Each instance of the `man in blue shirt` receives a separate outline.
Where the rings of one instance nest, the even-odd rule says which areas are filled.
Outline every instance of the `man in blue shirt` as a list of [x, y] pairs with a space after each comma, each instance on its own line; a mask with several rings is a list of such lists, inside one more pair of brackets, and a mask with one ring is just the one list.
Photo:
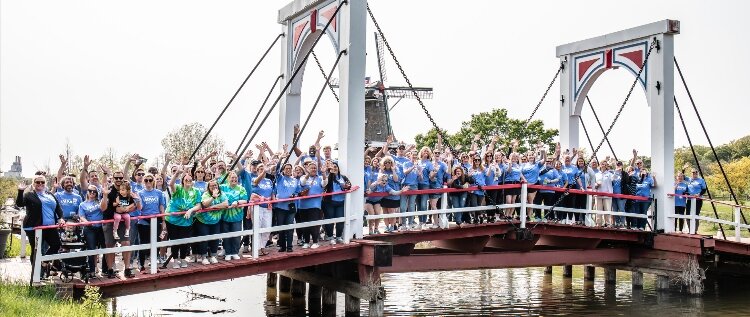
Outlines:
[[69, 176], [63, 178], [61, 184], [64, 191], [55, 193], [55, 196], [58, 200], [63, 211], [63, 218], [67, 221], [73, 218], [78, 214], [79, 206], [83, 200], [82, 200], [81, 196], [73, 192], [74, 187], [73, 178]]

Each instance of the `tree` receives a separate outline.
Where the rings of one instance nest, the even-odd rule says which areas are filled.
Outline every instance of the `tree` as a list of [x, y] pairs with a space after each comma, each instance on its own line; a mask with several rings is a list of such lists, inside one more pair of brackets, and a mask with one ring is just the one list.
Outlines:
[[[546, 144], [554, 149], [554, 139], [558, 134], [557, 129], [545, 129], [541, 120], [530, 121], [528, 126], [524, 120], [509, 118], [506, 109], [495, 109], [489, 112], [483, 112], [471, 115], [471, 117], [468, 121], [464, 121], [459, 131], [453, 135], [447, 135], [450, 145], [454, 147], [460, 144], [462, 149], [466, 149], [470, 148], [472, 139], [478, 134], [480, 137], [479, 145], [489, 144], [494, 136], [498, 136], [500, 139], [498, 147], [508, 147], [513, 139], [519, 140], [519, 151], [524, 152], [533, 148], [539, 142]], [[433, 128], [425, 135], [420, 134], [414, 137], [418, 146], [434, 144], [436, 140], [436, 132]]]
[[[418, 150], [425, 146], [432, 148], [434, 148], [437, 143], [438, 138], [438, 134], [436, 128], [432, 128], [424, 135], [418, 133], [415, 137], [415, 143]], [[441, 129], [444, 135], [449, 136], [446, 130]]]
[[[177, 129], [172, 131], [165, 136], [161, 143], [166, 153], [176, 160], [182, 158], [189, 158], [192, 153], [196, 148], [204, 136], [207, 130], [204, 126], [196, 122], [186, 124]], [[214, 136], [210, 135], [209, 136], [196, 154], [196, 158], [201, 158], [206, 156], [212, 152], [222, 153], [224, 148], [224, 142]]]
[[[723, 164], [727, 177], [738, 200], [748, 196], [750, 184], [750, 178], [746, 175], [750, 175], [750, 157], [744, 157], [738, 160]], [[706, 181], [709, 188], [718, 190], [727, 195], [730, 193], [723, 175], [719, 171], [718, 167], [713, 167], [717, 172], [707, 176]]]
[[16, 198], [18, 185], [21, 180], [20, 178], [0, 177], [0, 204], [4, 204], [7, 198]]
[[110, 147], [105, 150], [105, 152], [97, 161], [100, 166], [104, 166], [112, 171], [116, 171], [124, 169], [124, 164], [118, 157], [116, 150]]

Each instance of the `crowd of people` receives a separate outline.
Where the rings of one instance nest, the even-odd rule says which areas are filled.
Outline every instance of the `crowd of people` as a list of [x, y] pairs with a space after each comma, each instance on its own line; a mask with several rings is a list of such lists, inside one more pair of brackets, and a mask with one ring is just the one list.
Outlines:
[[[258, 152], [248, 151], [239, 157], [229, 151], [224, 161], [214, 152], [192, 162], [182, 159], [172, 165], [167, 155], [161, 169], [144, 166], [146, 161], [137, 154], [130, 157], [123, 170], [112, 171], [102, 164], [96, 167], [86, 155], [79, 175], [66, 174], [68, 163], [64, 156], [60, 156], [61, 166], [51, 185], [43, 171], [34, 176], [31, 186], [20, 184], [17, 205], [27, 209], [23, 227], [30, 239], [34, 242], [34, 227], [79, 222], [114, 221], [82, 226], [86, 249], [110, 248], [150, 242], [151, 220], [134, 218], [140, 216], [157, 216], [157, 240], [178, 239], [276, 226], [344, 217], [345, 192], [353, 187], [349, 177], [342, 175], [330, 145], [320, 146], [325, 134], [321, 131], [306, 153], [297, 147], [284, 146], [276, 153], [266, 142], [256, 145]], [[598, 210], [627, 212], [645, 215], [651, 203], [651, 189], [658, 185], [635, 151], [627, 163], [610, 158], [586, 160], [581, 149], [561, 150], [559, 144], [549, 154], [541, 142], [522, 154], [515, 139], [502, 149], [497, 136], [487, 144], [480, 144], [480, 136], [475, 136], [470, 148], [461, 153], [444, 146], [439, 138], [434, 148], [396, 143], [391, 136], [387, 141], [390, 146], [365, 149], [364, 174], [365, 213], [370, 215], [389, 214], [438, 209], [442, 195], [438, 193], [409, 193], [418, 190], [452, 188], [465, 190], [449, 192], [446, 204], [451, 208], [512, 204], [522, 200], [538, 205], [586, 209], [586, 195], [562, 193], [565, 188], [587, 190], [604, 193], [640, 196], [642, 200], [595, 196], [593, 207]], [[174, 269], [187, 267], [190, 261], [210, 265], [218, 262], [221, 255], [225, 261], [237, 260], [252, 247], [249, 236], [171, 246], [170, 250], [159, 250], [159, 263], [171, 260]], [[296, 243], [298, 248], [318, 248], [323, 241], [332, 244], [343, 242], [343, 221], [333, 224], [289, 230], [261, 234], [260, 255], [267, 255], [276, 245], [278, 252], [292, 252]], [[555, 221], [580, 225], [587, 219], [579, 213], [510, 208], [499, 210], [489, 208], [482, 212], [455, 212], [449, 217], [459, 226], [527, 217], [531, 221]], [[371, 234], [439, 227], [439, 218], [435, 216], [395, 217], [366, 221]], [[648, 221], [642, 218], [613, 216], [598, 216], [588, 219], [589, 225], [645, 230]], [[690, 178], [679, 172], [674, 188], [676, 194], [703, 195], [706, 183], [693, 171]], [[122, 252], [123, 276], [132, 278], [138, 270], [144, 273], [148, 252]], [[115, 277], [115, 254], [107, 254], [100, 260], [92, 256], [88, 258], [89, 274]], [[46, 229], [41, 231], [45, 254], [56, 254], [62, 245], [57, 229]], [[508, 185], [521, 183], [534, 184], [542, 187], [529, 188], [524, 198], [518, 186], [498, 190], [494, 185]], [[246, 202], [259, 200], [257, 223], [251, 223], [253, 208], [247, 209]], [[685, 214], [687, 200], [679, 196], [675, 199], [676, 213]], [[263, 200], [299, 198], [271, 204]]]

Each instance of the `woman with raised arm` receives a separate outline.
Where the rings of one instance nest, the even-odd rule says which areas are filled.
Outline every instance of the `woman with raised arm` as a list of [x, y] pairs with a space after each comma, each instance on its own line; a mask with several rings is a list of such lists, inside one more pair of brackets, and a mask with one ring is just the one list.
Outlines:
[[[318, 164], [311, 162], [307, 166], [307, 172], [300, 180], [303, 196], [319, 195], [325, 192], [325, 187], [329, 178], [324, 179], [322, 176], [318, 175]], [[322, 216], [321, 206], [323, 197], [313, 197], [300, 200], [298, 213], [300, 219], [299, 223], [311, 222], [321, 220]], [[301, 228], [297, 230], [302, 234], [297, 237], [303, 242], [302, 249], [310, 248], [315, 249], [319, 247], [320, 225]]]
[[[475, 181], [473, 185], [480, 186], [486, 186], [486, 173], [485, 168], [482, 164], [482, 160], [479, 156], [473, 157], [472, 165], [467, 174]], [[484, 190], [476, 190], [471, 192], [468, 192], [467, 197], [466, 207], [475, 207], [484, 205]], [[483, 222], [481, 213], [471, 212], [467, 214], [471, 217], [469, 222], [476, 224]]]
[[[34, 227], [52, 225], [64, 225], [63, 212], [61, 207], [54, 195], [46, 189], [46, 178], [42, 175], [38, 175], [33, 178], [33, 185], [32, 189], [26, 192], [27, 185], [23, 183], [18, 185], [18, 192], [16, 200], [17, 207], [26, 207], [26, 214], [23, 221], [23, 228], [31, 244], [32, 252], [31, 263], [35, 263], [35, 257], [36, 253], [35, 232]], [[52, 229], [44, 229], [40, 238], [47, 244], [48, 248], [44, 255], [57, 254], [61, 245], [60, 237], [56, 228]]]
[[[333, 162], [328, 172], [328, 176], [325, 180], [325, 184], [324, 185], [326, 193], [345, 191], [351, 189], [351, 182], [346, 176], [342, 175], [338, 163]], [[344, 206], [346, 194], [339, 194], [331, 196], [327, 196], [323, 199], [325, 208], [324, 211], [325, 219], [330, 219], [344, 217]], [[344, 222], [337, 222], [335, 225], [336, 232], [334, 237], [333, 228], [334, 230], [334, 224], [328, 224], [324, 226], [324, 229], [326, 236], [331, 237], [331, 244], [339, 243], [343, 243], [343, 238]]]
[[[539, 185], [539, 176], [542, 169], [545, 165], [546, 157], [546, 152], [542, 147], [541, 149], [541, 144], [536, 147], [539, 154], [539, 158], [537, 161], [537, 155], [532, 151], [528, 152], [525, 160], [522, 160], [522, 173], [528, 185]], [[534, 203], [537, 193], [537, 189], [533, 188], [527, 188], [527, 197], [521, 197], [521, 199], [525, 199], [530, 204]], [[526, 212], [530, 220], [539, 221], [542, 219], [534, 217], [532, 208], [527, 208]]]
[[[270, 200], [273, 195], [273, 181], [269, 176], [266, 171], [272, 168], [269, 162], [269, 167], [265, 167], [267, 165], [262, 163], [257, 165], [256, 170], [257, 175], [253, 180], [253, 199], [266, 200]], [[259, 204], [257, 207], [259, 223], [254, 224], [254, 228], [260, 229], [265, 228], [269, 228], [273, 225], [272, 209], [269, 204]], [[259, 255], [267, 255], [268, 253], [267, 248], [272, 245], [270, 232], [265, 232], [260, 234], [260, 238], [259, 245], [265, 241], [265, 247], [259, 250]], [[246, 216], [248, 218], [252, 218], [252, 213], [248, 212]]]
[[[379, 174], [385, 174], [388, 180], [388, 185], [392, 188], [399, 188], [401, 180], [400, 173], [391, 156], [387, 156], [382, 159]], [[397, 195], [390, 195], [383, 198], [380, 202], [384, 210], [384, 214], [394, 214], [399, 212], [400, 204], [400, 197]], [[387, 226], [385, 232], [388, 233], [398, 230], [396, 218], [386, 218], [385, 222]]]
[[[276, 182], [274, 190], [274, 199], [282, 199], [293, 198], [299, 196], [301, 189], [299, 180], [292, 175], [292, 165], [288, 163], [282, 166], [280, 174], [276, 176]], [[293, 224], [295, 215], [297, 213], [298, 201], [285, 201], [273, 204], [273, 210], [276, 221], [275, 226], [280, 226]], [[279, 252], [293, 252], [293, 235], [292, 230], [284, 230], [280, 232], [278, 242], [279, 248]]]
[[[169, 189], [173, 193], [166, 213], [169, 214], [180, 212], [186, 212], [182, 215], [169, 215], [165, 217], [169, 238], [171, 240], [177, 240], [191, 237], [193, 233], [193, 213], [201, 208], [201, 194], [199, 190], [193, 187], [193, 177], [179, 168], [176, 173], [169, 183]], [[190, 244], [172, 245], [171, 252], [174, 259], [173, 268], [186, 268], [188, 265], [187, 257], [190, 249]], [[180, 181], [180, 185], [175, 184], [178, 178]]]
[[[522, 171], [522, 167], [520, 163], [520, 154], [515, 152], [510, 154], [510, 158], [509, 159], [504, 167], [505, 172], [505, 176], [504, 180], [506, 185], [512, 185], [519, 184], [523, 181], [525, 181]], [[505, 189], [505, 200], [506, 204], [511, 204], [515, 203], [520, 193], [520, 188]], [[505, 215], [506, 219], [513, 219], [515, 208], [505, 208]], [[521, 216], [525, 216], [519, 214], [519, 220]]]

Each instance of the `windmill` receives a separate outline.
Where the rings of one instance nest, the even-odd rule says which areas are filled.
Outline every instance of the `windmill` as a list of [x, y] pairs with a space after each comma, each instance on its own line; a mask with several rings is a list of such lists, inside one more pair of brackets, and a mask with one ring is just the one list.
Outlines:
[[[415, 96], [409, 87], [401, 86], [386, 86], [387, 77], [385, 67], [385, 57], [384, 44], [376, 31], [375, 31], [375, 40], [378, 63], [379, 77], [380, 80], [371, 82], [370, 77], [366, 77], [365, 84], [365, 134], [366, 146], [381, 147], [385, 145], [388, 135], [394, 135], [390, 118], [390, 112], [404, 99], [415, 99]], [[433, 95], [433, 88], [421, 87], [414, 87], [414, 91], [418, 94], [421, 99], [432, 99]], [[338, 88], [338, 80], [332, 77], [328, 83], [332, 87]], [[396, 99], [395, 103], [389, 107], [389, 99]], [[394, 147], [397, 145], [393, 144], [389, 147]]]

